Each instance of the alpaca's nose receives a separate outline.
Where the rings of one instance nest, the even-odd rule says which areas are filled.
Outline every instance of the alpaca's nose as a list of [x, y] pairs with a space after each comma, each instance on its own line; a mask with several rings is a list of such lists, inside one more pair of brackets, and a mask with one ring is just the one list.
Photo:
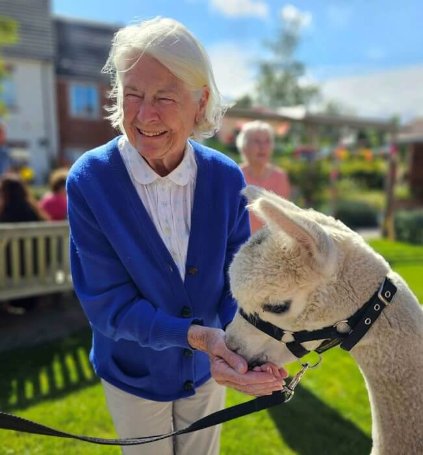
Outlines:
[[234, 337], [230, 335], [227, 334], [229, 333], [225, 333], [225, 342], [227, 347], [232, 351], [236, 353], [238, 353], [240, 349], [240, 348], [239, 344], [235, 341]]
[[263, 363], [257, 360], [253, 360], [249, 362], [248, 363], [248, 369], [251, 370], [258, 366], [259, 366]]
[[260, 366], [266, 363], [267, 359], [265, 359], [262, 357], [254, 357], [256, 358], [249, 359], [248, 362], [248, 369], [251, 370], [258, 366]]

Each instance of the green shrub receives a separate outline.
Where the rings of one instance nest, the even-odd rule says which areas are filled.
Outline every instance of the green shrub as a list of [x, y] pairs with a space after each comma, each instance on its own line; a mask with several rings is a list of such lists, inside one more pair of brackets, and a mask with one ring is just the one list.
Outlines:
[[205, 145], [219, 151], [223, 153], [238, 163], [241, 161], [241, 157], [236, 148], [233, 144], [225, 144], [221, 142], [220, 142], [218, 138], [214, 136], [215, 137], [208, 138], [204, 141], [204, 145]]
[[367, 227], [378, 227], [378, 212], [376, 208], [363, 201], [342, 200], [336, 202], [334, 213], [334, 217], [341, 220], [345, 224], [352, 229]]
[[394, 221], [395, 234], [398, 241], [402, 241], [415, 244], [423, 244], [423, 209], [419, 209], [417, 210], [403, 211], [399, 211], [395, 214]]
[[275, 163], [283, 168], [288, 173], [291, 184], [298, 189], [299, 195], [302, 201], [298, 201], [300, 205], [307, 207], [315, 207], [321, 204], [325, 197], [325, 192], [329, 185], [329, 181], [330, 163], [323, 160], [310, 161], [286, 159], [276, 159]]
[[387, 169], [386, 162], [382, 159], [376, 159], [371, 161], [367, 161], [355, 159], [356, 160], [349, 160], [340, 163], [339, 168], [341, 178], [350, 178], [357, 182], [359, 185], [369, 189], [380, 189], [384, 188]]
[[339, 200], [360, 201], [366, 203], [381, 212], [383, 211], [386, 204], [386, 193], [381, 190], [369, 189], [360, 187], [357, 181], [350, 179], [341, 179], [336, 182], [336, 196]]

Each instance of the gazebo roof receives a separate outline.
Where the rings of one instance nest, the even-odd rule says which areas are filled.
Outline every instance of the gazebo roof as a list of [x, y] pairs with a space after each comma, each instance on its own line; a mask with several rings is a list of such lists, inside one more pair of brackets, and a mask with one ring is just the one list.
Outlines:
[[281, 121], [298, 122], [310, 125], [315, 125], [358, 128], [374, 128], [383, 131], [394, 133], [398, 130], [395, 121], [360, 117], [340, 115], [312, 114], [305, 111], [282, 108], [275, 111], [265, 108], [249, 109], [236, 107], [228, 109], [225, 115], [228, 117], [233, 117], [249, 119], [258, 119], [270, 121]]
[[398, 136], [398, 143], [408, 144], [409, 143], [423, 143], [423, 118], [418, 118], [401, 128], [400, 132]]

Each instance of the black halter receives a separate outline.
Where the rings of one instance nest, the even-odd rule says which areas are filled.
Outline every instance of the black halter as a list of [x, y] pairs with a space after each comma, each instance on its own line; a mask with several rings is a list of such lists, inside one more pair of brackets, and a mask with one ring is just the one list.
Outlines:
[[[338, 345], [349, 352], [356, 344], [367, 332], [379, 316], [385, 307], [390, 304], [397, 290], [396, 287], [387, 276], [378, 290], [360, 309], [347, 319], [335, 323], [334, 325], [311, 331], [304, 330], [295, 332], [287, 331], [259, 318], [257, 314], [248, 314], [239, 308], [239, 314], [251, 324], [255, 327], [273, 338], [286, 344], [287, 348], [299, 359], [310, 352], [300, 343], [316, 340], [324, 340], [314, 351], [320, 353]], [[284, 336], [287, 341], [283, 340]]]

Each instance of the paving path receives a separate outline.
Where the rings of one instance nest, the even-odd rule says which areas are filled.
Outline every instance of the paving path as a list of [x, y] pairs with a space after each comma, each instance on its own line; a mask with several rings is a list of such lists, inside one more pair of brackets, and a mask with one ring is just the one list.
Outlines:
[[64, 337], [84, 327], [88, 327], [88, 324], [81, 308], [73, 293], [64, 293], [58, 295], [43, 297], [40, 301], [37, 308], [23, 315], [12, 315], [0, 310], [0, 352], [18, 348], [23, 348], [32, 346]]

